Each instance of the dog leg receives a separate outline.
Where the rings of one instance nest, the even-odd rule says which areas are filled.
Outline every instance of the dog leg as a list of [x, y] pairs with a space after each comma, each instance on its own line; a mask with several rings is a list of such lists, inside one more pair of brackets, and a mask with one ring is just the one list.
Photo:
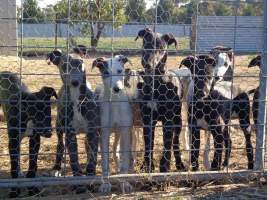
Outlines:
[[[126, 127], [120, 128], [120, 138], [121, 136], [120, 145], [121, 149], [120, 164], [120, 173], [124, 174], [129, 173], [130, 169], [131, 150], [131, 128], [129, 128], [125, 126]], [[132, 191], [133, 189], [130, 183], [126, 181], [124, 181], [120, 183], [121, 191], [124, 193], [128, 193]]]
[[199, 159], [200, 140], [200, 130], [194, 127], [192, 127], [190, 131], [192, 135], [191, 140], [191, 159], [192, 171], [197, 171], [199, 168], [198, 157]]
[[56, 159], [55, 164], [53, 168], [52, 176], [61, 176], [61, 165], [63, 157], [64, 151], [63, 133], [61, 130], [57, 130], [57, 136], [58, 140], [57, 147]]
[[[34, 178], [36, 175], [37, 167], [37, 163], [38, 155], [40, 147], [40, 135], [35, 133], [35, 130], [34, 133], [32, 137], [30, 137], [29, 146], [29, 166], [28, 171], [26, 177], [29, 178]], [[40, 192], [38, 188], [36, 187], [28, 187], [28, 193], [30, 196], [38, 194]]]
[[173, 125], [170, 121], [166, 121], [168, 122], [163, 123], [163, 139], [164, 147], [161, 160], [160, 161], [160, 172], [168, 172], [170, 168], [171, 150], [173, 134]]
[[205, 136], [205, 142], [204, 157], [204, 166], [205, 170], [209, 170], [211, 166], [209, 159], [210, 147], [210, 133], [207, 131], [206, 130], [204, 134]]
[[[119, 162], [117, 154], [117, 152], [120, 151], [120, 147], [118, 145], [119, 145], [120, 135], [116, 133], [114, 135], [113, 151], [113, 158], [115, 165], [116, 173], [118, 173], [119, 169], [118, 171], [119, 167]], [[119, 150], [117, 148], [119, 147]]]
[[82, 171], [79, 164], [78, 157], [77, 140], [74, 130], [73, 130], [70, 128], [69, 127], [66, 133], [66, 139], [65, 137], [66, 142], [65, 142], [69, 153], [70, 161], [71, 168], [74, 176], [80, 176], [82, 175]]
[[[19, 131], [17, 130], [13, 130], [9, 129], [8, 131], [9, 135], [9, 150], [11, 169], [11, 177], [14, 178], [18, 178], [19, 171], [17, 170], [20, 170], [19, 163], [20, 165], [19, 161], [20, 147], [19, 149], [20, 142]], [[20, 193], [20, 189], [18, 188], [11, 188], [9, 195], [10, 198], [14, 198], [18, 196]]]
[[[66, 132], [66, 134], [65, 138], [66, 142], [65, 143], [68, 150], [69, 155], [70, 159], [70, 165], [72, 170], [73, 176], [82, 176], [82, 171], [80, 167], [78, 157], [77, 140], [76, 135], [73, 129], [69, 127]], [[86, 192], [86, 187], [85, 187], [81, 185], [76, 185], [75, 184], [74, 189], [76, 192], [76, 194], [78, 194]]]
[[[99, 189], [100, 192], [105, 193], [110, 192], [111, 190], [111, 185], [109, 181], [104, 179], [110, 176], [109, 175], [109, 142], [110, 132], [110, 128], [102, 128], [101, 137], [101, 145], [102, 163], [102, 173], [104, 180]], [[106, 127], [108, 126], [103, 126], [102, 124], [102, 127]]]
[[90, 175], [95, 175], [96, 173], [97, 156], [98, 146], [98, 132], [97, 128], [89, 128], [89, 130], [87, 134], [87, 137], [88, 151], [87, 150], [88, 155], [87, 159], [88, 161], [86, 170], [87, 176]]
[[214, 142], [215, 151], [213, 160], [211, 164], [211, 170], [220, 170], [221, 166], [222, 158], [222, 152], [223, 144], [224, 140], [221, 128], [218, 123], [214, 122], [213, 122], [211, 126], [210, 130], [213, 136]]
[[223, 163], [223, 167], [228, 167], [229, 165], [229, 161], [231, 153], [232, 143], [229, 133], [229, 128], [230, 128], [228, 123], [228, 121], [225, 125], [223, 132], [225, 147], [225, 158]]
[[144, 172], [151, 173], [154, 169], [153, 156], [154, 138], [154, 134], [156, 122], [156, 120], [153, 120], [151, 123], [151, 117], [145, 117], [147, 118], [143, 120], [144, 122], [144, 129], [143, 127], [144, 138], [145, 148], [144, 159], [143, 163], [141, 167], [141, 171], [146, 171]]
[[135, 127], [137, 128], [131, 128], [131, 143], [132, 151], [131, 156], [130, 171], [133, 172], [134, 172], [134, 166], [137, 160], [137, 155], [138, 151], [137, 147], [137, 143], [139, 136], [139, 128]]
[[179, 138], [181, 131], [182, 123], [181, 118], [177, 116], [176, 119], [177, 117], [176, 123], [175, 121], [175, 126], [177, 126], [178, 127], [174, 127], [173, 148], [175, 158], [176, 162], [176, 168], [177, 170], [181, 170], [183, 171], [185, 170], [185, 166], [184, 165], [181, 158], [180, 145]]
[[[245, 137], [246, 143], [246, 150], [248, 162], [248, 169], [252, 170], [254, 166], [253, 155], [253, 147], [251, 141], [251, 126], [243, 125], [245, 126], [241, 126], [242, 129]], [[240, 124], [245, 124], [245, 123], [241, 121], [243, 120], [240, 120]]]

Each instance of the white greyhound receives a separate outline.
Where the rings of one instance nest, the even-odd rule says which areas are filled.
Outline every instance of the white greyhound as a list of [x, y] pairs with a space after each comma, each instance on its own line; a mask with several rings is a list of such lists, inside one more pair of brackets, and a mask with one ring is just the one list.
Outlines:
[[[115, 137], [120, 137], [120, 173], [130, 173], [131, 157], [131, 136], [133, 123], [133, 119], [132, 108], [127, 95], [124, 85], [125, 70], [124, 67], [125, 63], [129, 61], [126, 56], [118, 55], [114, 57], [106, 60], [103, 58], [98, 58], [93, 62], [92, 67], [96, 67], [100, 70], [102, 77], [104, 88], [100, 92], [99, 100], [100, 100], [101, 129], [101, 141], [102, 163], [102, 173], [104, 178], [109, 176], [109, 141], [110, 136], [113, 131], [116, 133]], [[105, 180], [99, 188], [100, 192], [111, 192], [111, 183], [107, 180]], [[133, 189], [129, 182], [121, 182], [120, 186], [123, 193], [124, 192], [129, 192]]]

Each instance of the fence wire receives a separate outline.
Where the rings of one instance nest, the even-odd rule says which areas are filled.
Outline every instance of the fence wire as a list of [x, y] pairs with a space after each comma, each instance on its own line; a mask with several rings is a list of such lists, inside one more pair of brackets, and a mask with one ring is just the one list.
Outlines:
[[51, 195], [81, 193], [85, 192], [102, 197], [112, 191], [127, 193], [148, 191], [152, 189], [166, 189], [166, 186], [194, 188], [203, 184], [222, 183], [245, 183], [266, 178], [265, 165], [266, 96], [267, 30], [267, 1], [226, 1], [126, 0], [89, 0], [29, 1], [0, 1], [1, 5], [0, 12], [0, 51], [1, 65], [0, 80], [1, 128], [0, 157], [2, 161], [0, 165], [0, 190], [3, 190], [2, 198], [22, 196], [25, 191], [30, 195]]

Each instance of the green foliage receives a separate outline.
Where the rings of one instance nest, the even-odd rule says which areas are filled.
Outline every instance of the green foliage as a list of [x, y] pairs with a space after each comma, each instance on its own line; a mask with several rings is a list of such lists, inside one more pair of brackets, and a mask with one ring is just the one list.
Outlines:
[[157, 7], [157, 22], [160, 23], [166, 23], [171, 22], [171, 16], [173, 16], [173, 12], [175, 7], [175, 5], [173, 1], [174, 0], [160, 0]]
[[44, 18], [44, 14], [43, 13], [38, 5], [38, 2], [35, 0], [25, 0], [22, 6], [23, 6], [23, 14], [22, 12], [23, 21], [27, 23], [34, 23], [43, 22]]
[[127, 20], [133, 22], [141, 22], [145, 20], [146, 4], [145, 0], [128, 0], [125, 10], [125, 15], [127, 16]]

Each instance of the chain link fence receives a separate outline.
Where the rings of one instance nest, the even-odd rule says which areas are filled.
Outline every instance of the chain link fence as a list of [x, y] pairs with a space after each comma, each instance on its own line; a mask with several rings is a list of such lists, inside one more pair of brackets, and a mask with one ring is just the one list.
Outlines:
[[[92, 1], [82, 0], [37, 1], [33, 0], [15, 1], [8, 0], [7, 7], [0, 12], [0, 50], [1, 54], [0, 91], [0, 101], [3, 112], [1, 119], [0, 172], [0, 184], [1, 198], [34, 195], [53, 196], [85, 193], [86, 197], [104, 198], [112, 192], [133, 194], [133, 198], [155, 190], [171, 192], [167, 188], [196, 188], [216, 184], [246, 184], [252, 181], [258, 182], [266, 177], [265, 169], [266, 79], [266, 42], [267, 5], [266, 1], [219, 1], [133, 0], [96, 0]], [[18, 36], [12, 39], [14, 32]]]

